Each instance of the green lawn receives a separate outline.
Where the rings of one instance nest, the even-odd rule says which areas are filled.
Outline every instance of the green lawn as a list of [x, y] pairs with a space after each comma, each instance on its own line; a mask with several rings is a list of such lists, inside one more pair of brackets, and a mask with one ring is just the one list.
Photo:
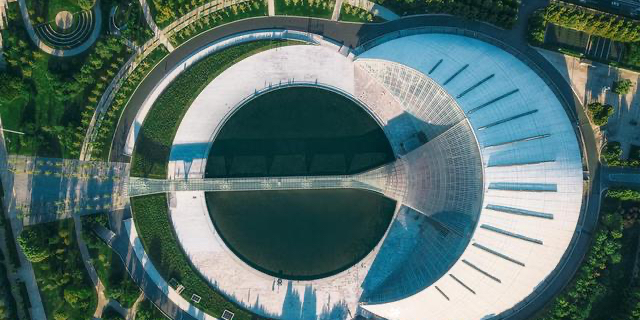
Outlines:
[[70, 319], [90, 319], [95, 309], [97, 298], [90, 279], [83, 264], [76, 240], [73, 219], [68, 219], [24, 228], [37, 234], [37, 240], [50, 254], [44, 261], [32, 263], [46, 314], [48, 319], [56, 319], [53, 315], [65, 315]]
[[173, 81], [158, 98], [146, 117], [137, 139], [132, 161], [131, 175], [136, 176], [155, 178], [166, 178], [167, 165], [173, 140], [182, 118], [188, 108], [202, 90], [218, 75], [237, 62], [253, 54], [276, 47], [301, 43], [293, 41], [257, 41], [227, 48], [200, 61]]
[[332, 15], [335, 3], [333, 0], [316, 0], [312, 1], [308, 0], [275, 0], [275, 11], [276, 15], [304, 16], [321, 18], [330, 19]]
[[93, 225], [100, 225], [108, 229], [108, 219], [106, 214], [88, 216], [82, 217], [83, 229], [83, 237], [87, 244], [92, 262], [100, 279], [105, 287], [105, 293], [108, 298], [117, 300], [124, 308], [130, 308], [139, 296], [141, 292], [139, 288], [131, 278], [124, 266], [119, 256], [102, 240], [97, 236], [93, 230]]
[[213, 289], [208, 282], [199, 275], [198, 271], [194, 269], [186, 255], [182, 250], [179, 242], [174, 233], [168, 212], [166, 194], [156, 194], [131, 198], [131, 206], [136, 227], [139, 235], [146, 251], [158, 272], [167, 280], [174, 278], [186, 288], [181, 295], [189, 300], [192, 294], [197, 294], [203, 298], [197, 306], [212, 316], [220, 317], [226, 308], [235, 313], [234, 320], [245, 320], [254, 319], [251, 314], [225, 299], [222, 295]]

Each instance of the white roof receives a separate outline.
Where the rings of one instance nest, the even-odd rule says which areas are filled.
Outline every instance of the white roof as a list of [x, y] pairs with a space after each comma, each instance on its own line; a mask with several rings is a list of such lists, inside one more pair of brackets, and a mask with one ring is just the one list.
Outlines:
[[[556, 96], [538, 75], [517, 58], [494, 46], [468, 37], [446, 34], [422, 34], [395, 39], [372, 48], [359, 56], [355, 63], [377, 65], [369, 69], [385, 70], [396, 75], [386, 75], [396, 79], [395, 87], [406, 87], [407, 93], [414, 90], [412, 77], [403, 77], [394, 65], [399, 64], [431, 78], [442, 86], [464, 111], [477, 137], [484, 169], [484, 196], [481, 214], [470, 244], [450, 270], [432, 285], [420, 292], [399, 301], [364, 305], [365, 309], [385, 318], [406, 320], [415, 319], [480, 319], [506, 311], [525, 298], [546, 279], [559, 262], [574, 233], [580, 213], [583, 189], [581, 157], [577, 139], [571, 123]], [[553, 216], [538, 217], [539, 213], [545, 213]]]

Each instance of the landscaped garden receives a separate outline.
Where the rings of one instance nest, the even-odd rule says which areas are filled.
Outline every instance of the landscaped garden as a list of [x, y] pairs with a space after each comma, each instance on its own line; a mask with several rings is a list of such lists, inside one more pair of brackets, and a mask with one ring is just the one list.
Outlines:
[[275, 4], [275, 11], [276, 15], [283, 15], [304, 16], [321, 18], [330, 19], [332, 15], [335, 4], [335, 0], [274, 0]]
[[4, 47], [4, 56], [8, 66], [3, 79], [9, 79], [9, 83], [2, 91], [12, 91], [16, 93], [0, 98], [0, 114], [5, 128], [23, 132], [24, 135], [8, 135], [7, 146], [10, 153], [56, 157], [77, 157], [94, 110], [104, 90], [131, 52], [127, 48], [120, 38], [103, 35], [92, 48], [81, 55], [65, 58], [58, 58], [39, 51], [28, 38], [18, 11], [17, 2], [9, 4], [8, 16], [9, 28], [3, 31]]
[[220, 317], [225, 309], [229, 310], [235, 313], [234, 319], [241, 320], [255, 319], [246, 311], [230, 302], [219, 293], [212, 288], [208, 281], [201, 277], [198, 271], [194, 269], [186, 255], [182, 250], [173, 229], [167, 206], [167, 199], [165, 193], [132, 198], [131, 204], [135, 225], [145, 249], [158, 272], [167, 280], [174, 279], [186, 288], [181, 294], [188, 302], [191, 298], [192, 294], [196, 294], [203, 298], [195, 306], [215, 317]]
[[147, 115], [138, 136], [132, 160], [131, 175], [137, 176], [162, 179], [166, 178], [167, 165], [174, 136], [185, 112], [201, 91], [217, 76], [235, 63], [253, 54], [276, 47], [301, 43], [293, 41], [256, 41], [227, 48], [200, 61], [191, 67], [172, 82], [158, 98]]
[[613, 40], [624, 42], [629, 42], [640, 41], [640, 22], [635, 21], [619, 16], [593, 10], [583, 7], [566, 3], [553, 2], [542, 11], [542, 17], [548, 23], [552, 23], [564, 27], [585, 32], [594, 35]]
[[153, 37], [153, 31], [148, 26], [145, 20], [139, 1], [132, 0], [129, 2], [124, 2], [116, 4], [117, 8], [114, 18], [114, 22], [119, 29], [122, 36], [132, 41], [136, 44], [140, 46]]
[[200, 17], [194, 22], [179, 31], [175, 34], [171, 36], [170, 41], [174, 46], [178, 46], [193, 37], [203, 32], [218, 26], [234, 21], [247, 18], [259, 16], [266, 16], [268, 12], [266, 1], [262, 0], [252, 0], [232, 5], [223, 9], [214, 12], [208, 15]]
[[62, 11], [67, 11], [71, 13], [77, 13], [82, 11], [91, 9], [95, 1], [93, 0], [26, 0], [28, 11], [31, 19], [35, 24], [54, 21], [57, 14]]
[[373, 15], [366, 10], [358, 7], [352, 6], [346, 3], [343, 3], [341, 8], [339, 20], [343, 21], [352, 22], [359, 22], [363, 23], [374, 22], [383, 22], [383, 19]]
[[94, 226], [101, 226], [108, 229], [108, 218], [106, 214], [94, 215], [82, 217], [83, 231], [83, 238], [87, 244], [92, 263], [95, 268], [98, 275], [105, 288], [105, 294], [107, 298], [116, 300], [125, 308], [130, 308], [134, 303], [141, 293], [140, 289], [132, 279], [125, 268], [121, 258], [101, 239], [97, 235], [93, 230]]
[[57, 320], [90, 319], [96, 307], [96, 294], [90, 279], [85, 269], [78, 247], [73, 220], [68, 219], [26, 227], [18, 237], [18, 241], [24, 254], [32, 263], [47, 318]]

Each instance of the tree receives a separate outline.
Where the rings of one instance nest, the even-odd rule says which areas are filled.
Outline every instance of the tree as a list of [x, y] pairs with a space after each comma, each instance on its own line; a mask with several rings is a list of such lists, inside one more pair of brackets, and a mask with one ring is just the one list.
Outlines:
[[74, 308], [86, 308], [88, 305], [88, 298], [92, 295], [92, 291], [86, 288], [72, 287], [64, 289], [63, 294], [64, 299]]
[[9, 101], [27, 92], [27, 89], [22, 80], [18, 77], [2, 72], [4, 73], [0, 73], [0, 97]]
[[613, 91], [618, 94], [621, 95], [625, 95], [629, 93], [633, 85], [630, 79], [622, 79], [621, 80], [615, 81], [613, 84]]
[[28, 260], [35, 263], [41, 262], [47, 259], [51, 254], [46, 241], [47, 239], [46, 235], [43, 234], [32, 229], [24, 229], [21, 233], [17, 240], [23, 252]]
[[588, 113], [595, 125], [599, 126], [603, 126], [607, 123], [609, 118], [614, 112], [613, 106], [609, 105], [604, 105], [599, 102], [593, 102], [587, 105]]
[[94, 3], [94, 1], [92, 0], [77, 0], [78, 5], [84, 10], [88, 10], [92, 8]]

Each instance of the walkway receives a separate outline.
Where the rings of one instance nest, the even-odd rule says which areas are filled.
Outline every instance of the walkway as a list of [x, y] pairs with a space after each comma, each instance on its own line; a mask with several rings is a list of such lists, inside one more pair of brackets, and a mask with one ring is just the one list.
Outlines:
[[0, 164], [0, 168], [12, 174], [14, 194], [13, 198], [16, 208], [20, 210], [19, 219], [26, 225], [49, 222], [61, 219], [69, 218], [73, 215], [91, 214], [108, 210], [116, 210], [125, 206], [129, 200], [124, 197], [125, 178], [120, 178], [128, 176], [129, 165], [125, 163], [113, 163], [91, 162], [67, 159], [39, 158], [12, 155], [8, 157], [7, 164]]
[[273, 0], [268, 0], [268, 15], [270, 16], [274, 16], [275, 14], [275, 1]]
[[[29, 301], [31, 306], [30, 312], [33, 320], [46, 320], [46, 316], [32, 265], [26, 258], [22, 252], [18, 244], [16, 242], [16, 248], [18, 252], [20, 267], [17, 271], [18, 277], [24, 282], [27, 289]], [[23, 227], [21, 222], [17, 218], [18, 214], [14, 194], [14, 184], [13, 175], [6, 170], [0, 170], [0, 178], [4, 192], [4, 207], [2, 210], [9, 220], [14, 237], [19, 235]], [[1, 120], [0, 121], [0, 166], [7, 164], [8, 154], [6, 149]]]
[[342, 6], [344, 0], [336, 0], [333, 11], [331, 19], [333, 21], [338, 21], [339, 19]]
[[348, 188], [355, 189], [362, 189], [382, 194], [397, 201], [401, 201], [405, 198], [407, 178], [405, 176], [404, 164], [402, 160], [398, 160], [390, 164], [358, 174], [350, 175], [318, 176], [257, 177], [237, 178], [219, 178], [199, 179], [195, 178], [170, 180], [151, 179], [130, 177], [128, 183], [128, 197], [150, 194], [181, 191], [216, 191], [220, 192], [237, 191], [276, 190], [334, 189]]
[[158, 27], [153, 19], [153, 14], [152, 16], [151, 10], [146, 0], [139, 0], [146, 21], [149, 26], [156, 36], [161, 42], [168, 50], [170, 52], [174, 51], [175, 49], [165, 34], [163, 30]]
[[93, 317], [98, 319], [101, 318], [104, 310], [109, 301], [105, 295], [105, 288], [97, 274], [91, 260], [86, 242], [84, 241], [81, 217], [78, 215], [73, 215], [76, 238], [78, 242], [78, 247], [80, 251], [85, 268], [89, 275], [97, 295], [97, 304], [94, 312]]
[[29, 16], [26, 0], [18, 0], [23, 22], [26, 30], [33, 43], [46, 53], [60, 57], [68, 57], [77, 55], [88, 49], [93, 45], [100, 35], [100, 31], [102, 26], [102, 14], [100, 4], [100, 0], [96, 0], [92, 10], [95, 17], [95, 24], [92, 33], [86, 41], [80, 45], [74, 48], [66, 50], [52, 48], [43, 42], [36, 33]]

